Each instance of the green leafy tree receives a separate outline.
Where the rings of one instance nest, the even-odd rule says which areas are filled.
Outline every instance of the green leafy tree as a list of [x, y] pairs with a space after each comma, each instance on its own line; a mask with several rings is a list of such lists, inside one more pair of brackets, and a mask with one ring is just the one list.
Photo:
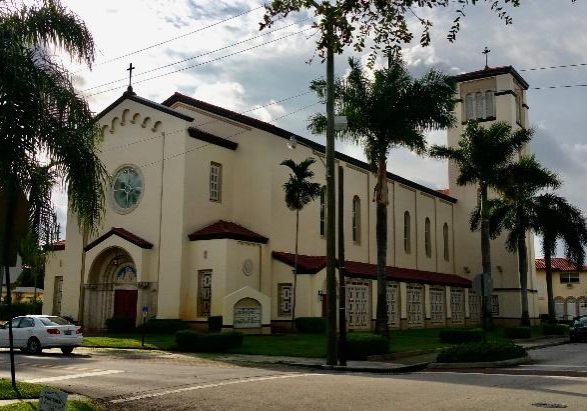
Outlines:
[[[488, 193], [490, 188], [495, 187], [498, 182], [498, 176], [512, 163], [515, 154], [532, 138], [532, 130], [521, 129], [514, 132], [509, 124], [502, 122], [497, 122], [486, 128], [480, 125], [475, 121], [469, 121], [456, 147], [433, 146], [430, 151], [431, 157], [446, 159], [454, 162], [459, 167], [458, 185], [477, 185], [480, 198], [481, 251], [483, 272], [484, 276], [491, 278], [490, 237], [489, 222]], [[486, 328], [491, 317], [491, 311], [485, 295], [483, 301], [483, 317]]]
[[292, 159], [284, 160], [280, 164], [289, 168], [291, 172], [287, 181], [282, 185], [285, 193], [285, 203], [288, 208], [296, 213], [295, 234], [294, 276], [292, 306], [292, 327], [295, 327], [295, 319], [297, 292], [298, 260], [299, 232], [299, 215], [305, 206], [317, 198], [320, 194], [321, 189], [320, 184], [309, 181], [313, 178], [314, 173], [310, 168], [315, 162], [314, 158], [308, 158], [299, 163], [295, 163]]
[[84, 98], [76, 94], [69, 74], [58, 64], [52, 60], [54, 50], [59, 49], [67, 53], [72, 59], [91, 66], [94, 59], [94, 44], [91, 34], [83, 22], [56, 0], [44, 0], [30, 3], [0, 2], [0, 105], [0, 189], [4, 194], [4, 228], [0, 234], [3, 264], [6, 268], [7, 286], [9, 286], [9, 245], [15, 242], [13, 225], [18, 193], [25, 193], [27, 197], [32, 231], [38, 236], [40, 227], [50, 223], [45, 218], [52, 218], [52, 214], [41, 210], [38, 205], [47, 206], [47, 190], [37, 188], [38, 174], [44, 166], [57, 179], [63, 181], [67, 188], [70, 209], [77, 215], [80, 226], [84, 231], [93, 231], [101, 219], [104, 201], [103, 186], [106, 180], [106, 173], [96, 153], [99, 133], [96, 121]]
[[[404, 147], [422, 154], [426, 149], [425, 132], [429, 130], [449, 127], [454, 123], [453, 102], [454, 86], [449, 77], [435, 70], [431, 70], [419, 79], [413, 79], [401, 61], [393, 60], [391, 66], [386, 69], [375, 70], [372, 80], [361, 66], [357, 60], [349, 59], [350, 72], [347, 78], [337, 83], [336, 94], [339, 109], [337, 114], [347, 116], [348, 128], [341, 132], [342, 137], [357, 143], [363, 147], [368, 159], [376, 173], [376, 183], [373, 201], [376, 205], [377, 279], [377, 307], [375, 333], [388, 336], [387, 285], [385, 271], [387, 256], [388, 229], [387, 218], [388, 195], [387, 188], [387, 172], [389, 151], [397, 147]], [[315, 132], [323, 132], [327, 123], [322, 113], [311, 117], [309, 128]], [[325, 94], [325, 82], [316, 80], [311, 86], [322, 98]]]
[[521, 326], [530, 326], [528, 295], [528, 267], [527, 234], [532, 231], [540, 232], [541, 220], [545, 215], [543, 205], [554, 198], [551, 194], [540, 194], [547, 189], [554, 189], [560, 186], [560, 181], [554, 173], [541, 166], [533, 156], [524, 155], [516, 162], [509, 165], [499, 174], [496, 187], [501, 197], [490, 200], [489, 206], [490, 218], [490, 233], [494, 238], [504, 229], [508, 231], [506, 246], [509, 251], [517, 251], [522, 311]]
[[585, 259], [585, 245], [587, 245], [587, 226], [581, 211], [569, 203], [566, 199], [549, 193], [536, 197], [537, 217], [537, 224], [534, 228], [536, 232], [542, 235], [542, 250], [544, 255], [549, 321], [554, 322], [556, 317], [555, 312], [554, 297], [552, 281], [552, 256], [556, 251], [557, 243], [560, 239], [564, 245], [565, 256], [576, 264], [578, 270], [582, 270]]

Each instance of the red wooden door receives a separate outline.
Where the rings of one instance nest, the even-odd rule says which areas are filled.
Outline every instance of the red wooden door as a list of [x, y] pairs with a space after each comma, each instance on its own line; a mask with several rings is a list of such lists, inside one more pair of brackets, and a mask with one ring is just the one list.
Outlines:
[[115, 290], [114, 307], [114, 317], [119, 317], [136, 318], [136, 309], [138, 293], [137, 290]]

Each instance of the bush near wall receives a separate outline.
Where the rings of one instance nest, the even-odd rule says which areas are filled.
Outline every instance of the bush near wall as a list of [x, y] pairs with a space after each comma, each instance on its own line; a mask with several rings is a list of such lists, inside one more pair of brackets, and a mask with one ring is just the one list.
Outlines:
[[347, 358], [353, 360], [365, 360], [368, 356], [375, 355], [381, 355], [389, 353], [389, 340], [383, 336], [367, 333], [349, 333], [347, 336]]
[[211, 333], [217, 333], [222, 331], [223, 320], [223, 316], [212, 316], [208, 317], [208, 331]]
[[181, 320], [177, 319], [152, 319], [147, 321], [144, 326], [140, 325], [137, 330], [142, 332], [144, 327], [145, 333], [156, 334], [172, 334], [180, 330], [183, 330], [189, 328], [189, 324], [186, 323]]
[[569, 328], [569, 326], [565, 324], [543, 324], [542, 327], [542, 331], [543, 335], [564, 335], [568, 334]]
[[471, 343], [457, 345], [447, 348], [440, 352], [437, 358], [437, 362], [442, 363], [486, 362], [499, 361], [517, 358], [525, 357], [527, 354], [526, 350], [522, 347], [509, 342], [489, 342]]
[[455, 328], [451, 329], [442, 329], [439, 333], [439, 339], [443, 342], [454, 344], [458, 344], [474, 342], [479, 342], [483, 340], [483, 330], [479, 328]]
[[11, 304], [11, 316], [8, 315], [8, 307], [6, 303], [0, 304], [0, 320], [7, 321], [15, 317], [24, 315], [37, 314], [41, 314], [42, 310], [42, 301], [37, 301], [33, 302], [19, 302]]
[[318, 317], [300, 317], [295, 319], [296, 332], [303, 334], [322, 334], [326, 332], [326, 319]]
[[135, 330], [135, 319], [131, 317], [114, 317], [106, 320], [106, 328], [109, 333], [124, 333], [131, 332]]
[[506, 338], [513, 339], [524, 339], [531, 338], [532, 336], [531, 328], [529, 327], [508, 327], [504, 329], [504, 335]]
[[182, 330], [175, 333], [175, 335], [177, 348], [181, 351], [192, 352], [223, 352], [233, 348], [237, 348], [241, 346], [243, 342], [243, 334], [238, 332], [222, 333], [215, 333], [205, 334], [190, 330]]

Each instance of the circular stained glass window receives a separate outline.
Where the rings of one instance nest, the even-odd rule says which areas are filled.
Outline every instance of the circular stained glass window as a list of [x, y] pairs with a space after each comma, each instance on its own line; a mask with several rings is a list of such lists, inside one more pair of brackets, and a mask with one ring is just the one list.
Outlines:
[[117, 171], [114, 177], [112, 187], [114, 204], [122, 211], [130, 211], [138, 205], [144, 188], [142, 176], [137, 169], [131, 166], [125, 166]]

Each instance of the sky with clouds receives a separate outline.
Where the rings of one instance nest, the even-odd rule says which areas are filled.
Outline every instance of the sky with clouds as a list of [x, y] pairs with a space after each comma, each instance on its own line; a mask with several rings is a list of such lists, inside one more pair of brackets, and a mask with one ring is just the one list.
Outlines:
[[[321, 142], [323, 138], [311, 136], [306, 130], [308, 115], [324, 109], [313, 94], [307, 93], [309, 81], [323, 76], [324, 67], [313, 51], [317, 35], [310, 27], [311, 15], [300, 13], [278, 22], [269, 30], [259, 32], [258, 27], [263, 12], [260, 0], [139, 0], [111, 1], [63, 0], [64, 4], [83, 19], [93, 34], [97, 48], [97, 60], [91, 72], [64, 59], [63, 64], [73, 72], [76, 86], [86, 95], [93, 110], [98, 112], [121, 95], [127, 84], [127, 66], [131, 61], [136, 68], [133, 74], [134, 91], [141, 96], [160, 102], [177, 91], [235, 111], [246, 111], [250, 115]], [[481, 52], [486, 45], [492, 50], [489, 59], [490, 66], [513, 65], [529, 83], [528, 100], [530, 121], [536, 132], [532, 148], [539, 160], [560, 174], [564, 182], [560, 192], [587, 213], [587, 193], [582, 182], [587, 173], [587, 149], [585, 105], [587, 87], [532, 88], [587, 84], [587, 43], [587, 30], [583, 23], [587, 15], [587, 2], [527, 0], [518, 9], [509, 9], [514, 24], [507, 26], [485, 5], [468, 8], [456, 43], [449, 43], [445, 38], [454, 16], [454, 9], [419, 10], [418, 15], [430, 17], [434, 21], [431, 46], [424, 48], [412, 43], [404, 48], [404, 57], [411, 72], [418, 76], [432, 66], [453, 74], [484, 68], [484, 58]], [[447, 186], [446, 163], [398, 149], [392, 152], [389, 163], [390, 171], [431, 187], [442, 188]], [[350, 53], [336, 58], [336, 73], [341, 76], [346, 70], [348, 56], [366, 57]], [[339, 142], [336, 149], [362, 158], [362, 148]], [[445, 144], [447, 132], [437, 131], [429, 134], [429, 143]], [[60, 218], [65, 215], [65, 200], [62, 194], [56, 197]], [[542, 70], [532, 70], [537, 68], [573, 64], [579, 66]]]

